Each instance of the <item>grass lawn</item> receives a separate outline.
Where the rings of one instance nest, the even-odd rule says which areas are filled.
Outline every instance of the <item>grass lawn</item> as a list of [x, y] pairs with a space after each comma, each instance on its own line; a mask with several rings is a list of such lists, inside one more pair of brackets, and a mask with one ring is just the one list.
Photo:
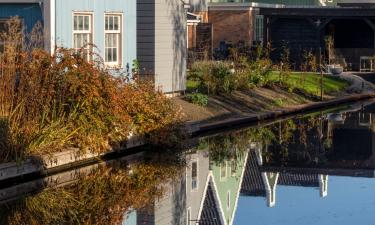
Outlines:
[[[288, 77], [286, 81], [284, 81], [287, 85], [292, 87], [301, 89], [310, 94], [316, 95], [320, 95], [320, 74], [314, 73], [306, 73], [292, 72]], [[342, 91], [349, 86], [349, 82], [346, 81], [337, 77], [332, 76], [328, 75], [324, 75], [323, 81], [323, 85], [324, 93], [328, 94], [330, 93]], [[279, 81], [279, 72], [275, 71], [271, 75], [271, 81]], [[305, 76], [305, 83], [302, 82], [302, 76]]]
[[[291, 72], [286, 81], [284, 81], [287, 85], [294, 88], [298, 88], [309, 94], [319, 96], [320, 94], [320, 74], [316, 73], [309, 73]], [[345, 90], [350, 84], [346, 81], [337, 77], [332, 76], [328, 75], [324, 75], [323, 82], [323, 88], [325, 94], [329, 94]], [[196, 91], [199, 85], [198, 81], [187, 80], [187, 92], [192, 92]], [[274, 70], [270, 76], [270, 80], [275, 82], [279, 82], [279, 72]], [[304, 84], [302, 81], [302, 76], [306, 76]]]

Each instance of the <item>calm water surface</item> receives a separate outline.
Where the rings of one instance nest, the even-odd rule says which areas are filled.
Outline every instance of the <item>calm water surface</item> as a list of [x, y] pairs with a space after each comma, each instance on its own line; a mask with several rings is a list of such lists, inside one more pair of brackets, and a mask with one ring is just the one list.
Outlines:
[[189, 141], [189, 145], [183, 152], [171, 150], [166, 153], [142, 153], [58, 173], [45, 178], [20, 183], [16, 185], [0, 187], [0, 224], [115, 224], [138, 225], [190, 225], [194, 224], [223, 225], [269, 225], [283, 224], [293, 225], [310, 224], [323, 225], [350, 224], [375, 225], [375, 114], [375, 104], [360, 104], [338, 108], [330, 112], [318, 112], [280, 121], [275, 121], [264, 125], [233, 131]]

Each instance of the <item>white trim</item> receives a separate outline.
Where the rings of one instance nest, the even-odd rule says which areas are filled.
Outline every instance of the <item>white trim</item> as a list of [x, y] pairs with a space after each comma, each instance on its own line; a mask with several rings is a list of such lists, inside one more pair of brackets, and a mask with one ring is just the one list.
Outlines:
[[50, 39], [50, 47], [51, 55], [54, 54], [56, 46], [56, 3], [55, 1], [57, 0], [50, 0]]
[[[276, 189], [278, 181], [279, 175], [278, 171], [276, 174], [275, 183], [273, 187], [272, 188], [269, 182], [268, 175], [268, 174], [272, 174], [272, 172], [266, 173], [268, 172], [263, 172], [261, 173], [263, 181], [266, 187], [267, 201], [267, 206], [270, 207], [274, 207], [276, 204]], [[269, 197], [273, 197], [272, 199]]]
[[224, 212], [220, 199], [220, 197], [217, 190], [218, 190], [215, 180], [214, 176], [211, 176], [213, 185], [215, 190], [214, 193], [215, 191], [215, 198], [216, 196], [215, 200], [218, 206], [219, 206], [220, 214], [220, 219], [222, 223], [222, 224], [227, 225], [227, 223], [224, 217]]
[[231, 204], [231, 194], [230, 190], [227, 190], [226, 201], [226, 210], [229, 211]]
[[206, 195], [210, 179], [211, 175], [212, 177], [212, 173], [213, 172], [209, 171], [207, 176], [205, 185], [204, 189], [203, 196], [201, 199], [201, 202], [200, 207], [198, 213], [197, 219], [200, 220], [201, 215], [203, 208], [205, 199], [207, 194]]
[[[123, 63], [124, 48], [124, 41], [123, 41], [125, 36], [124, 33], [124, 25], [125, 27], [124, 21], [124, 17], [123, 12], [104, 12], [103, 30], [104, 32], [104, 42], [103, 44], [104, 48], [103, 50], [104, 54], [103, 58], [104, 62], [104, 65], [109, 68], [121, 68]], [[105, 44], [106, 38], [105, 38], [107, 33], [110, 34], [119, 34], [118, 42], [117, 61], [118, 62], [106, 62], [105, 58], [106, 56], [106, 46]], [[110, 16], [111, 15], [116, 16], [120, 16], [120, 22], [119, 31], [115, 32], [116, 31], [106, 31], [105, 22], [106, 16]]]
[[[88, 34], [89, 36], [89, 40], [87, 44], [93, 44], [94, 42], [94, 14], [93, 12], [85, 11], [72, 11], [72, 18], [71, 16], [72, 22], [72, 48], [75, 49], [76, 49], [74, 45], [74, 35], [77, 34]], [[77, 16], [89, 16], [89, 29], [88, 31], [82, 30], [74, 30], [74, 17]], [[92, 51], [92, 46], [88, 46], [88, 50]], [[91, 60], [90, 55], [88, 55], [88, 60]]]
[[214, 3], [210, 2], [209, 4], [208, 2], [208, 11], [212, 10], [213, 11], [237, 11], [237, 10], [241, 11], [248, 10], [252, 10], [252, 8], [285, 8], [285, 5], [281, 4], [276, 4], [256, 3], [253, 2], [249, 3]]
[[198, 20], [187, 20], [187, 25], [196, 25], [200, 23], [202, 21]]
[[191, 225], [191, 207], [189, 207], [187, 208], [186, 219], [186, 223], [187, 225]]
[[[196, 159], [192, 159], [191, 166], [191, 182], [190, 186], [191, 192], [197, 192], [199, 189], [199, 162], [198, 158], [194, 158]], [[192, 174], [193, 170], [193, 165], [194, 161], [196, 164], [196, 188], [194, 189], [192, 188], [193, 178]]]
[[328, 194], [328, 175], [319, 174], [318, 177], [319, 175], [319, 185], [320, 193], [320, 197], [325, 198]]
[[187, 24], [189, 25], [193, 25], [197, 24], [201, 22], [200, 15], [195, 14], [193, 13], [187, 12], [187, 15], [190, 15], [196, 17], [196, 19], [192, 19], [192, 20], [187, 19]]
[[232, 225], [234, 223], [234, 219], [235, 215], [238, 205], [239, 198], [240, 196], [240, 192], [242, 187], [243, 179], [245, 173], [247, 161], [248, 160], [249, 150], [248, 150], [246, 154], [246, 156], [244, 160], [242, 172], [240, 178], [240, 184], [239, 184], [235, 199], [235, 202], [233, 210], [231, 217], [231, 221], [230, 221], [229, 225]]
[[262, 152], [263, 145], [260, 143], [259, 143], [256, 148], [257, 149], [254, 149], [256, 156], [258, 165], [261, 166], [263, 165], [263, 161]]

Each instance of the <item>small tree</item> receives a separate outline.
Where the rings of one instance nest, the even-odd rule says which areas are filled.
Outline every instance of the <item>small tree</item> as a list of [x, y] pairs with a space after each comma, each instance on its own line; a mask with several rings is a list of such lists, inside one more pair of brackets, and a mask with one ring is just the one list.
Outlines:
[[301, 79], [303, 87], [305, 86], [306, 74], [308, 72], [316, 72], [318, 66], [316, 57], [312, 52], [311, 50], [308, 51], [304, 50], [303, 55], [303, 61], [301, 65], [301, 71], [302, 71], [301, 75]]
[[286, 42], [285, 41], [282, 45], [281, 50], [280, 60], [279, 67], [279, 78], [280, 84], [284, 79], [285, 81], [288, 77], [291, 71], [290, 58], [290, 51], [288, 47]]
[[333, 53], [334, 46], [334, 38], [330, 35], [325, 38], [325, 41], [326, 47], [328, 54], [328, 63], [331, 64], [332, 62], [333, 57], [334, 59], [334, 51]]

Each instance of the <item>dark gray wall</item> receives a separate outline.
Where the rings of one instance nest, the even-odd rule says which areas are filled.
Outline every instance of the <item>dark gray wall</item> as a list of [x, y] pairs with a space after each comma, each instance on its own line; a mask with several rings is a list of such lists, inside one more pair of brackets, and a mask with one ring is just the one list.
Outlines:
[[186, 82], [186, 60], [187, 56], [186, 41], [186, 13], [182, 2], [178, 0], [138, 0], [137, 5], [137, 57], [145, 73], [151, 74], [155, 74], [155, 84], [161, 88], [165, 92], [175, 92], [185, 90]]

